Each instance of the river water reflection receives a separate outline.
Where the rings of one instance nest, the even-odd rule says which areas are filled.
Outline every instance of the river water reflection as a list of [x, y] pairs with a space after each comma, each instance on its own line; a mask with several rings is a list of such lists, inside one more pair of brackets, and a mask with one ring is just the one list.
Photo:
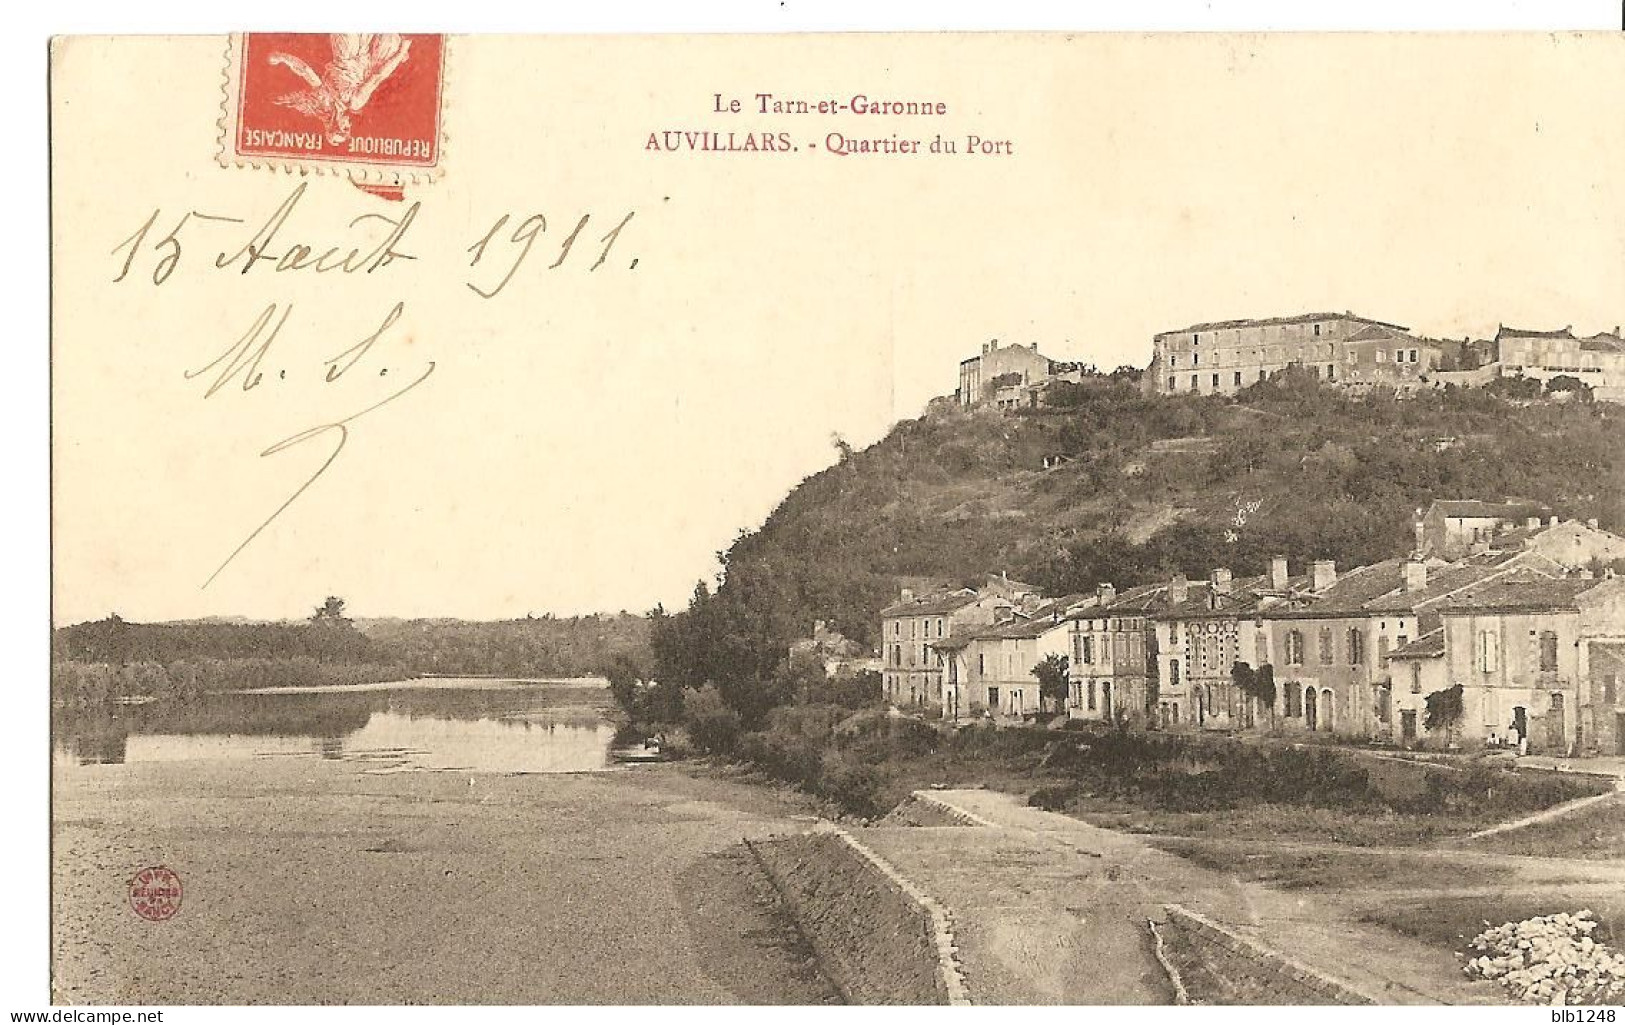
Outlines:
[[587, 679], [537, 682], [472, 679], [435, 679], [343, 688], [212, 694], [185, 705], [158, 703], [93, 714], [58, 712], [54, 717], [53, 761], [60, 771], [93, 771], [97, 765], [145, 762], [284, 757], [309, 757], [357, 762], [363, 771], [576, 772], [605, 768], [615, 728], [605, 714], [612, 701], [603, 680]]

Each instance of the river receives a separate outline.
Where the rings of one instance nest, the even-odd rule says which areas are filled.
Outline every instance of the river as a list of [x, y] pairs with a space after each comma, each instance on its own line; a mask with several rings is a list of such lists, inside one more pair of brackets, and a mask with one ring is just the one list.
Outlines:
[[612, 704], [606, 681], [596, 678], [536, 681], [437, 678], [348, 687], [287, 689], [210, 694], [187, 704], [158, 703], [120, 707], [105, 714], [58, 715], [53, 764], [59, 771], [110, 764], [303, 756], [360, 763], [370, 772], [429, 770], [485, 772], [572, 772], [604, 769], [615, 728], [605, 713]]

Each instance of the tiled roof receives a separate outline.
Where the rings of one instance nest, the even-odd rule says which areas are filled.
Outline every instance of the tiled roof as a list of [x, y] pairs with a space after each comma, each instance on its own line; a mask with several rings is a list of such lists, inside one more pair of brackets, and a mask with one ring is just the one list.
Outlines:
[[1570, 339], [1574, 338], [1571, 325], [1555, 330], [1542, 330], [1522, 329], [1502, 324], [1499, 328], [1495, 340], [1510, 337], [1529, 338]]
[[1436, 658], [1445, 655], [1445, 639], [1442, 626], [1428, 631], [1415, 640], [1391, 650], [1387, 657], [1391, 659]]
[[1436, 568], [1430, 567], [1426, 586], [1415, 591], [1398, 590], [1372, 599], [1365, 604], [1364, 608], [1367, 613], [1412, 613], [1421, 608], [1433, 605], [1456, 592], [1506, 570], [1505, 565], [1493, 562], [1473, 562], [1466, 560]]
[[1442, 600], [1438, 606], [1440, 613], [1525, 610], [1536, 611], [1577, 610], [1576, 595], [1599, 585], [1600, 581], [1575, 577], [1554, 578], [1527, 570], [1519, 570], [1473, 586]]
[[[1182, 330], [1187, 332], [1257, 326], [1269, 326], [1332, 320], [1347, 320], [1399, 330], [1407, 330], [1404, 326], [1373, 320], [1346, 311], [1341, 313], [1331, 312], [1321, 312], [1282, 317], [1232, 320], [1194, 324]], [[1168, 334], [1178, 334], [1180, 330], [1162, 332]]]
[[970, 636], [977, 640], [1002, 639], [1030, 639], [1038, 637], [1052, 629], [1065, 624], [1066, 620], [1055, 620], [1047, 612], [1034, 618], [1019, 617], [1010, 622], [993, 624], [978, 630]]
[[1263, 611], [1265, 618], [1299, 618], [1304, 617], [1358, 615], [1364, 612], [1368, 603], [1403, 587], [1405, 559], [1392, 559], [1375, 564], [1353, 568], [1342, 573], [1332, 585], [1319, 594], [1304, 593], [1293, 596], [1286, 601]]
[[968, 589], [927, 595], [896, 603], [881, 610], [880, 617], [885, 618], [946, 614], [976, 602], [980, 597], [975, 591]]
[[1601, 333], [1581, 340], [1580, 348], [1584, 351], [1596, 351], [1616, 353], [1625, 353], [1625, 341], [1615, 335], [1608, 333]]
[[1399, 340], [1429, 347], [1439, 347], [1439, 342], [1415, 335], [1403, 329], [1372, 322], [1347, 338], [1347, 342], [1384, 341]]

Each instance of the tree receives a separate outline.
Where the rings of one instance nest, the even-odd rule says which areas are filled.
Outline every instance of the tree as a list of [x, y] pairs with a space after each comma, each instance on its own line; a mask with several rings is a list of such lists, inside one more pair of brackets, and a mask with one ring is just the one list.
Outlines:
[[1577, 401], [1588, 402], [1593, 401], [1594, 397], [1592, 388], [1578, 378], [1571, 375], [1562, 374], [1553, 377], [1547, 381], [1545, 386], [1547, 394], [1555, 396], [1560, 395], [1568, 396], [1572, 395]]
[[1456, 732], [1463, 717], [1463, 687], [1459, 684], [1452, 687], [1431, 693], [1425, 698], [1424, 728], [1430, 732], [1444, 731], [1449, 742], [1453, 744], [1456, 740]]
[[326, 597], [322, 605], [317, 607], [310, 618], [312, 622], [333, 624], [350, 622], [344, 615], [346, 605], [345, 600], [337, 596], [330, 595]]
[[1057, 653], [1051, 653], [1032, 668], [1031, 673], [1039, 681], [1039, 693], [1042, 700], [1054, 702], [1055, 711], [1063, 709], [1069, 690], [1069, 661], [1067, 656]]
[[1272, 665], [1266, 663], [1255, 669], [1245, 662], [1237, 661], [1232, 664], [1231, 674], [1233, 683], [1240, 692], [1268, 708], [1273, 717], [1276, 689]]

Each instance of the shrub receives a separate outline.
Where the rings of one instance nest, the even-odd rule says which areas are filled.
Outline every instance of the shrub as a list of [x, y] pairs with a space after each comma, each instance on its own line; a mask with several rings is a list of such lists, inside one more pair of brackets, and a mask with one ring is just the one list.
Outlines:
[[741, 726], [740, 714], [726, 704], [720, 691], [711, 683], [698, 689], [685, 692], [683, 702], [683, 715], [684, 723], [695, 743], [705, 752], [714, 754], [730, 752], [738, 742]]

